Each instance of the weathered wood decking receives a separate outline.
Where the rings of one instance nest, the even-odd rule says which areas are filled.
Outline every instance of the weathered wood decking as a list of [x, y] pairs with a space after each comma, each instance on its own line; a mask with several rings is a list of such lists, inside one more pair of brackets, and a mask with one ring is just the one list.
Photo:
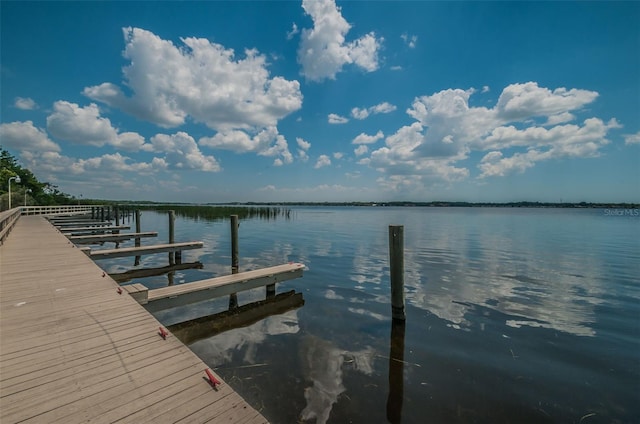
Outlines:
[[43, 218], [23, 215], [0, 249], [0, 423], [5, 424], [22, 422], [29, 423], [127, 422], [190, 423], [218, 422], [237, 423], [266, 423], [265, 419], [224, 382], [216, 392], [204, 379], [206, 365], [176, 338], [170, 334], [165, 341], [157, 334], [160, 323], [130, 296], [117, 293], [117, 284], [103, 273], [101, 269]]

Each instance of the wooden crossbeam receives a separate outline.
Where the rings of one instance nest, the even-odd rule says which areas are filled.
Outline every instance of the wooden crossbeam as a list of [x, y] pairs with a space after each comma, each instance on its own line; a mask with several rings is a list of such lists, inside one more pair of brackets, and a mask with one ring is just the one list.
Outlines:
[[133, 247], [114, 249], [109, 249], [90, 251], [89, 256], [93, 259], [102, 259], [119, 257], [134, 256], [166, 252], [171, 252], [202, 248], [203, 246], [203, 242], [196, 241], [198, 242], [185, 242], [168, 244], [150, 245], [149, 246]]
[[144, 237], [157, 237], [158, 233], [156, 232], [141, 232], [139, 233], [131, 233], [109, 234], [82, 235], [74, 236], [70, 236], [67, 238], [75, 243], [92, 243], [108, 241], [114, 242], [115, 241], [123, 241], [128, 240], [133, 238]]
[[59, 228], [63, 229], [69, 227], [73, 228], [74, 227], [100, 227], [109, 226], [113, 224], [109, 221], [71, 221], [67, 222], [52, 222], [52, 224]]
[[75, 227], [58, 229], [63, 233], [78, 233], [83, 232], [104, 231], [108, 231], [121, 230], [130, 229], [130, 226], [121, 226], [123, 225], [117, 226], [90, 227]]
[[301, 277], [303, 276], [304, 264], [298, 263], [287, 264], [218, 277], [189, 283], [149, 290], [147, 296], [147, 309], [153, 312], [197, 302], [269, 285]]
[[120, 273], [109, 273], [110, 277], [120, 284], [131, 280], [135, 278], [144, 278], [154, 276], [164, 275], [173, 271], [191, 269], [203, 269], [203, 264], [197, 260], [196, 262], [191, 262], [153, 268], [145, 268], [133, 269]]

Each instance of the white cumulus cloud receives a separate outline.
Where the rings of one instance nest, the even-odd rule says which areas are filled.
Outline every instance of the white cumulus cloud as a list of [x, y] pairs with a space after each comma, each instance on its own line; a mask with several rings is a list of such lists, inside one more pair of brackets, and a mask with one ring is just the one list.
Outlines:
[[563, 87], [552, 90], [543, 87], [539, 87], [537, 83], [533, 82], [528, 82], [523, 84], [512, 84], [506, 87], [502, 92], [496, 106], [496, 110], [498, 114], [502, 119], [511, 120], [522, 120], [538, 116], [550, 116], [581, 108], [581, 107], [594, 101], [597, 97], [599, 93], [593, 91], [578, 89], [572, 89], [568, 90]]
[[153, 136], [150, 140], [153, 151], [157, 153], [164, 153], [165, 157], [161, 158], [163, 163], [166, 163], [167, 169], [178, 170], [196, 170], [212, 172], [219, 172], [221, 168], [215, 157], [204, 155], [200, 150], [194, 139], [188, 134], [184, 132], [178, 132], [172, 135], [160, 134]]
[[344, 65], [353, 64], [368, 72], [376, 71], [379, 66], [378, 53], [384, 39], [376, 37], [375, 33], [371, 32], [355, 40], [347, 42], [345, 37], [352, 27], [341, 14], [341, 8], [336, 5], [335, 0], [303, 0], [302, 5], [305, 13], [311, 17], [314, 25], [312, 29], [302, 29], [301, 39], [298, 51], [298, 61], [302, 66], [302, 74], [311, 81], [321, 81], [325, 79], [335, 79], [336, 74], [341, 71]]
[[24, 122], [16, 122], [0, 124], [0, 144], [7, 148], [11, 148], [22, 151], [39, 152], [60, 152], [61, 150], [58, 144], [49, 139], [46, 131], [35, 127], [32, 121], [26, 121]]
[[[407, 112], [416, 122], [402, 127], [386, 138], [384, 146], [371, 152], [369, 156], [361, 158], [358, 163], [368, 165], [387, 175], [386, 184], [393, 180], [395, 187], [404, 187], [405, 178], [413, 178], [425, 183], [429, 181], [453, 182], [470, 176], [469, 170], [458, 163], [468, 160], [471, 151], [487, 152], [477, 166], [480, 171], [479, 178], [503, 176], [516, 172], [524, 172], [540, 161], [562, 158], [581, 158], [598, 156], [609, 142], [607, 135], [609, 131], [622, 127], [614, 118], [606, 121], [596, 117], [587, 118], [580, 123], [572, 123], [588, 104], [594, 101], [599, 96], [597, 92], [587, 90], [559, 88], [551, 89], [540, 87], [534, 81], [520, 84], [511, 84], [503, 90], [495, 106], [491, 107], [470, 106], [469, 99], [475, 93], [475, 89], [449, 89], [416, 98]], [[361, 142], [369, 139], [361, 134]]]
[[93, 103], [85, 107], [81, 107], [77, 104], [64, 101], [56, 101], [53, 106], [53, 111], [47, 118], [47, 128], [50, 134], [58, 138], [78, 144], [86, 145], [90, 145], [98, 147], [114, 142], [117, 138], [117, 131], [111, 124], [109, 119], [100, 116], [100, 112], [96, 104]]
[[133, 132], [118, 133], [118, 129], [114, 127], [109, 119], [101, 116], [98, 106], [93, 103], [83, 108], [77, 104], [65, 101], [56, 101], [53, 106], [53, 111], [47, 118], [47, 129], [52, 136], [76, 144], [98, 147], [109, 145], [122, 150], [131, 151], [147, 150], [151, 147], [146, 145], [144, 137], [137, 133]]
[[189, 37], [181, 39], [183, 46], [177, 46], [144, 29], [127, 27], [123, 29], [126, 45], [123, 55], [131, 63], [123, 69], [124, 83], [133, 94], [129, 98], [119, 86], [108, 82], [85, 88], [83, 93], [90, 98], [120, 109], [141, 119], [153, 122], [163, 127], [174, 127], [184, 124], [188, 117], [213, 129], [221, 131], [235, 129], [256, 129], [276, 125], [281, 118], [301, 108], [302, 98], [299, 81], [289, 81], [281, 77], [270, 77], [265, 57], [254, 50], [246, 50], [242, 58], [237, 58], [233, 50], [205, 39]]
[[296, 140], [298, 147], [298, 156], [301, 161], [306, 162], [307, 162], [309, 158], [308, 153], [307, 153], [311, 146], [311, 143], [306, 141], [303, 139], [297, 136]]
[[301, 149], [306, 151], [311, 147], [311, 143], [306, 141], [303, 139], [299, 137], [295, 139], [298, 145]]
[[638, 144], [640, 144], [640, 131], [634, 134], [628, 134], [623, 136], [625, 141], [625, 145]]
[[372, 144], [383, 138], [384, 136], [383, 132], [380, 130], [374, 135], [369, 135], [365, 133], [362, 133], [357, 136], [353, 139], [352, 144]]
[[316, 163], [314, 167], [315, 169], [319, 169], [319, 168], [331, 165], [331, 161], [328, 155], [320, 155], [318, 158]]
[[252, 136], [244, 131], [239, 130], [223, 131], [219, 132], [212, 137], [204, 137], [199, 140], [199, 145], [215, 148], [233, 151], [237, 153], [247, 153], [251, 152], [263, 156], [272, 157], [276, 157], [281, 160], [273, 163], [278, 166], [285, 163], [287, 164], [293, 162], [293, 157], [288, 148], [288, 144], [285, 138], [279, 133], [276, 127], [271, 126], [264, 129]]
[[396, 111], [397, 107], [387, 102], [385, 102], [372, 106], [368, 108], [360, 108], [356, 107], [351, 110], [351, 116], [356, 119], [363, 120], [374, 114], [389, 113]]
[[14, 102], [14, 106], [19, 109], [24, 110], [33, 110], [38, 108], [37, 104], [34, 100], [30, 98], [16, 97]]
[[369, 150], [367, 146], [368, 145], [362, 144], [355, 149], [354, 150], [354, 154], [357, 156], [361, 156], [367, 153]]
[[343, 124], [348, 123], [349, 119], [333, 113], [332, 113], [328, 115], [328, 122], [331, 124]]

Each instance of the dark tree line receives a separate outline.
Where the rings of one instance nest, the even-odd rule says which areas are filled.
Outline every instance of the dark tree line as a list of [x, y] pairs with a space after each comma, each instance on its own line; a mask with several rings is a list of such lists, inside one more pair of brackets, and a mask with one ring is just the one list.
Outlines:
[[58, 187], [48, 182], [40, 182], [30, 170], [23, 167], [19, 164], [15, 157], [11, 155], [8, 151], [0, 147], [0, 209], [4, 210], [8, 208], [8, 182], [11, 177], [19, 177], [21, 181], [18, 185], [13, 179], [11, 182], [12, 205], [15, 206], [23, 205], [26, 200], [27, 205], [58, 205], [71, 204], [77, 201], [75, 198], [67, 194], [60, 191]]

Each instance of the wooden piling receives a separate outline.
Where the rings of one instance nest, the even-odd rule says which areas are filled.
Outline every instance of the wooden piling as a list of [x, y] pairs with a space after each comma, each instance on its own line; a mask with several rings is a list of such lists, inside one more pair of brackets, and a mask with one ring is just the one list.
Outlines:
[[[140, 219], [141, 217], [141, 213], [139, 209], [136, 209], [135, 214], [135, 223], [136, 233], [141, 233], [141, 223]], [[136, 256], [134, 260], [134, 266], [139, 266], [141, 257], [140, 256]], [[135, 247], [140, 247], [141, 243], [140, 237], [136, 237], [135, 240]]]
[[[238, 219], [238, 215], [230, 215], [231, 239], [231, 268], [232, 274], [237, 274], [239, 271], [239, 258], [238, 235], [238, 230], [239, 226]], [[237, 293], [231, 293], [229, 300], [229, 309], [234, 309], [238, 307]]]
[[406, 320], [405, 312], [404, 297], [404, 227], [396, 225], [389, 225], [389, 247], [390, 269], [391, 301], [393, 319]]
[[[173, 244], [175, 241], [174, 226], [175, 228], [175, 212], [174, 210], [170, 210], [168, 211], [169, 223], [169, 244]], [[169, 252], [169, 264], [171, 265], [175, 265], [175, 257], [174, 252]]]
[[117, 204], [116, 206], [115, 204], [114, 209], [115, 225], [119, 225], [119, 208]]
[[[136, 210], [135, 213], [135, 225], [136, 233], [140, 233], [141, 231], [141, 214], [140, 210]], [[140, 238], [136, 236], [135, 242], [135, 246], [138, 247], [140, 246]]]
[[105, 221], [105, 208], [103, 207], [101, 207], [101, 216], [100, 214], [101, 218], [100, 217], [101, 221]]

